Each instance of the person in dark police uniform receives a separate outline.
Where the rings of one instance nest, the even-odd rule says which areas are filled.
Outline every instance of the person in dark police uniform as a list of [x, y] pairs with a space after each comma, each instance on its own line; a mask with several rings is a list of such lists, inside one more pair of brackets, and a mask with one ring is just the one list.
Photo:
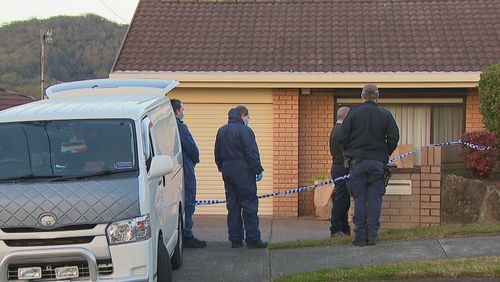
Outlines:
[[343, 124], [340, 134], [340, 143], [344, 151], [344, 154], [348, 161], [351, 176], [346, 185], [354, 199], [354, 217], [353, 217], [355, 237], [352, 244], [358, 246], [375, 245], [380, 224], [380, 217], [383, 193], [385, 193], [384, 179], [384, 172], [390, 156], [396, 148], [399, 140], [399, 130], [391, 113], [387, 110], [377, 105], [377, 101], [379, 97], [379, 89], [374, 84], [369, 84], [363, 87], [361, 95], [364, 104], [350, 110]]
[[[330, 232], [331, 230], [331, 237], [342, 237], [350, 234], [350, 227], [348, 221], [348, 211], [350, 207], [350, 195], [347, 189], [346, 181], [341, 181], [343, 182], [336, 183], [334, 200], [332, 210]], [[330, 140], [329, 144], [332, 157], [331, 177], [334, 179], [345, 175], [349, 173], [348, 169], [344, 165], [344, 158], [342, 149], [340, 145], [339, 137], [343, 121], [349, 111], [349, 107], [340, 107], [337, 111], [337, 121], [330, 135]]]

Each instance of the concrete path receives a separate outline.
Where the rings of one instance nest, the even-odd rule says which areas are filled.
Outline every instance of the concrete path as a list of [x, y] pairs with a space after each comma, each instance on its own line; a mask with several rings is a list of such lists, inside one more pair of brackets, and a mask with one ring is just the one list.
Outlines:
[[[284, 275], [334, 267], [371, 265], [433, 259], [458, 258], [500, 255], [500, 235], [473, 237], [407, 241], [382, 242], [374, 246], [358, 247], [348, 245], [340, 246], [292, 249], [280, 250], [250, 250], [246, 248], [231, 249], [227, 239], [225, 220], [221, 217], [195, 217], [195, 236], [208, 241], [208, 247], [204, 249], [185, 249], [184, 266], [179, 270], [174, 272], [174, 281], [270, 281]], [[262, 237], [273, 242], [278, 242], [309, 239], [320, 239], [329, 237], [329, 222], [306, 219], [274, 219], [269, 218], [261, 220]]]

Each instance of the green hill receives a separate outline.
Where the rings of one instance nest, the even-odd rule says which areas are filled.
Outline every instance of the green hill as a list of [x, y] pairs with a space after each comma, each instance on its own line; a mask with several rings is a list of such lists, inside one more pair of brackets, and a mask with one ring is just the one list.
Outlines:
[[127, 26], [114, 23], [98, 16], [89, 14], [84, 16], [60, 16], [42, 20], [35, 19], [24, 21], [19, 21], [0, 26], [0, 88], [10, 89], [20, 93], [32, 95], [38, 97], [39, 93], [40, 65], [40, 29], [52, 29], [53, 35], [53, 41], [51, 45], [46, 45], [45, 52], [45, 79], [47, 83], [55, 82], [107, 77], [126, 32]]

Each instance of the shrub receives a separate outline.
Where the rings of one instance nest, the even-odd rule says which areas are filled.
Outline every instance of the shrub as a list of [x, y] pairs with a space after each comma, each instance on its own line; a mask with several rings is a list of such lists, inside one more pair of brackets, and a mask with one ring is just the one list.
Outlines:
[[[486, 178], [489, 174], [495, 167], [497, 163], [498, 159], [498, 149], [496, 148], [489, 150], [482, 150], [484, 151], [473, 149], [468, 147], [464, 147], [464, 151], [466, 164], [467, 169], [471, 170], [474, 174], [476, 176], [480, 178]], [[483, 131], [474, 131], [472, 132], [467, 132], [462, 136], [462, 140], [476, 145], [483, 146], [497, 146], [497, 139], [495, 134], [491, 132]]]
[[488, 67], [484, 70], [481, 76], [478, 86], [480, 102], [480, 110], [483, 116], [484, 123], [487, 130], [492, 132], [496, 134], [497, 138], [500, 138], [500, 64], [496, 64]]

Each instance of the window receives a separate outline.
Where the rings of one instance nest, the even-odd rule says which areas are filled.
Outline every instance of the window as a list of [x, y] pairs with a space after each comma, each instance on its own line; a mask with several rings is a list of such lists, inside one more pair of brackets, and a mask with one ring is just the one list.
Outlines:
[[64, 121], [48, 121], [0, 124], [0, 179], [6, 179], [24, 177], [72, 176], [89, 174], [91, 172], [110, 171], [136, 168], [136, 147], [133, 123], [128, 120], [68, 120]]
[[173, 111], [169, 111], [166, 117], [162, 117], [156, 121], [152, 128], [153, 138], [157, 147], [154, 148], [158, 150], [159, 154], [172, 156], [170, 157], [174, 158], [179, 153], [181, 149], [179, 145], [180, 142], [174, 142], [179, 138], [178, 133], [176, 121], [173, 115]]
[[[431, 119], [431, 110], [429, 106], [415, 105], [404, 105], [382, 104], [380, 105], [391, 112], [398, 126], [400, 134], [400, 139], [398, 144], [411, 144], [417, 148], [424, 146], [431, 143], [430, 125]], [[419, 165], [421, 162], [420, 152], [417, 152], [413, 157], [415, 165]]]
[[[391, 112], [398, 126], [400, 133], [400, 140], [398, 144], [410, 144], [414, 147], [419, 148], [432, 143], [438, 143], [458, 140], [464, 131], [464, 119], [463, 98], [444, 98], [442, 99], [381, 99], [378, 104]], [[346, 105], [350, 107], [359, 105], [361, 101], [357, 99], [339, 99], [337, 101], [337, 107]], [[420, 151], [413, 155], [414, 165], [421, 165]]]
[[152, 136], [154, 147], [155, 154], [162, 155], [169, 155], [169, 152], [171, 152], [171, 147], [168, 141], [168, 126], [165, 118], [162, 118], [155, 122], [155, 123], [152, 128]]
[[[464, 107], [461, 105], [444, 105], [440, 106], [432, 106], [432, 143], [439, 143], [451, 141], [458, 141], [464, 133], [465, 126], [464, 122]], [[459, 146], [448, 146], [442, 148], [442, 163], [459, 163], [463, 161], [463, 157], [460, 152], [462, 148]]]

